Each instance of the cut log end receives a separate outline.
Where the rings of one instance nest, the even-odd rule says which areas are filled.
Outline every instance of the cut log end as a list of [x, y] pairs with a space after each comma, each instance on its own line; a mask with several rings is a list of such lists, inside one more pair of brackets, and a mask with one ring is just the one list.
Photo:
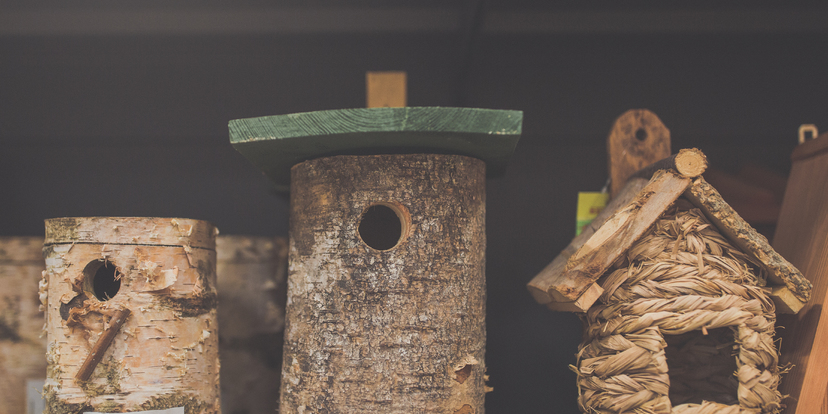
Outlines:
[[678, 172], [684, 176], [690, 178], [694, 178], [702, 175], [708, 166], [707, 159], [703, 152], [695, 148], [690, 149], [682, 149], [676, 154], [675, 161], [675, 167]]

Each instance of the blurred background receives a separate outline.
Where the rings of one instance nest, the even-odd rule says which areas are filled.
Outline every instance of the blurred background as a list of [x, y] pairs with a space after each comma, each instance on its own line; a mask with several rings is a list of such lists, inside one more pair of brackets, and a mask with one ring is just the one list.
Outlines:
[[614, 119], [630, 108], [650, 108], [672, 132], [672, 150], [697, 146], [710, 157], [709, 179], [744, 217], [767, 235], [772, 234], [800, 124], [811, 123], [828, 130], [828, 5], [808, 0], [785, 7], [774, 1], [692, 2], [630, 1], [619, 7], [615, 1], [404, 1], [234, 1], [232, 6], [217, 0], [185, 1], [44, 1], [4, 0], [0, 5], [0, 236], [42, 235], [44, 218], [68, 216], [164, 216], [210, 220], [225, 234], [287, 235], [287, 199], [230, 146], [226, 123], [231, 119], [329, 109], [365, 107], [365, 71], [399, 70], [408, 72], [408, 106], [457, 106], [524, 110], [524, 132], [505, 177], [489, 181], [487, 198], [488, 366], [494, 391], [486, 396], [488, 412], [577, 412], [575, 375], [569, 371], [582, 331], [577, 315], [551, 312], [534, 302], [524, 287], [574, 236], [577, 191], [598, 191], [607, 180], [606, 138]]

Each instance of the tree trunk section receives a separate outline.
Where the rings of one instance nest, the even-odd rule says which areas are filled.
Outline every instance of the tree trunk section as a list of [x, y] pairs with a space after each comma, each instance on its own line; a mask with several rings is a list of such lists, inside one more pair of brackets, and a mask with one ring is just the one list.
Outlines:
[[[45, 414], [73, 414], [87, 412], [129, 412], [184, 407], [186, 414], [216, 414], [220, 413], [219, 388], [218, 333], [216, 315], [215, 228], [207, 222], [187, 219], [90, 217], [51, 219], [46, 221], [46, 239], [44, 245], [48, 343], [48, 371], [44, 394], [46, 401]], [[76, 375], [103, 333], [113, 324], [115, 312], [123, 307], [131, 313], [105, 350], [101, 360], [87, 381], [76, 380]]]
[[229, 414], [272, 414], [278, 410], [283, 335], [287, 264], [287, 238], [277, 238], [233, 235], [217, 237], [217, 267], [219, 308], [218, 317], [220, 327], [222, 412]]
[[410, 154], [404, 155], [338, 156], [309, 160], [293, 167], [291, 184], [290, 265], [281, 400], [281, 413], [483, 413], [485, 362], [485, 163], [475, 158], [453, 155]]
[[41, 252], [44, 239], [36, 237], [0, 237], [0, 306], [0, 414], [17, 414], [26, 413], [26, 380], [43, 380], [46, 376], [46, 339], [41, 337], [44, 320], [38, 296], [38, 285], [44, 266]]

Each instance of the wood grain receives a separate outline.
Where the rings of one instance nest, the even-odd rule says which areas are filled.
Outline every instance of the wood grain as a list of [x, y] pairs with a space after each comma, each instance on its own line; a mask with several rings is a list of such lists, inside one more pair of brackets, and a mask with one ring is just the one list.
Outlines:
[[[625, 196], [615, 198], [607, 208], [616, 209], [613, 202], [620, 206], [593, 232], [580, 234], [570, 245], [575, 251], [568, 256], [564, 254], [560, 255], [530, 282], [529, 289], [535, 298], [549, 307], [578, 309], [582, 312], [589, 308], [598, 298], [594, 294], [587, 298], [581, 298], [588, 291], [596, 292], [594, 284], [616, 259], [627, 250], [684, 191], [690, 184], [691, 180], [672, 171], [660, 170], [653, 177], [640, 191], [635, 191], [641, 179], [632, 180], [629, 189], [624, 191]], [[570, 303], [566, 305], [550, 306], [550, 302]]]
[[[294, 168], [291, 198], [290, 265], [280, 412], [347, 413], [453, 413], [468, 405], [469, 412], [482, 413], [485, 389], [485, 166], [481, 160], [457, 155], [411, 154], [403, 155], [339, 156], [320, 158], [301, 163]], [[378, 251], [363, 241], [359, 231], [362, 214], [375, 203], [394, 206], [407, 225], [396, 247]], [[457, 381], [459, 370], [466, 380]]]
[[42, 255], [43, 237], [0, 237], [0, 414], [18, 414], [26, 412], [26, 380], [46, 379], [46, 362], [45, 357], [47, 343], [46, 338], [41, 335], [44, 319], [40, 306], [38, 287], [45, 266]]
[[[46, 384], [44, 388], [45, 414], [61, 414], [87, 412], [130, 412], [186, 406], [191, 414], [212, 414], [220, 410], [215, 250], [202, 246], [215, 246], [213, 227], [210, 223], [187, 219], [79, 217], [46, 220], [48, 243], [43, 247], [46, 269], [41, 297], [46, 309], [48, 347]], [[106, 333], [106, 321], [120, 309], [129, 309], [132, 313], [115, 335], [87, 382], [75, 378], [88, 355], [92, 354], [100, 337]], [[118, 287], [106, 296], [95, 290], [95, 280], [100, 276], [120, 281]], [[113, 268], [114, 274], [98, 271], [106, 267]], [[154, 288], [167, 283], [172, 284], [160, 290]]]
[[366, 107], [370, 108], [387, 107], [403, 107], [407, 106], [407, 74], [403, 71], [370, 71], [366, 73]]
[[828, 412], [826, 405], [828, 377], [828, 317], [826, 298], [828, 287], [828, 206], [828, 134], [822, 134], [818, 138], [799, 145], [792, 153], [793, 164], [773, 243], [774, 248], [802, 271], [804, 275], [813, 285], [811, 298], [797, 315], [780, 315], [778, 324], [786, 328], [779, 331], [782, 337], [781, 362], [794, 364], [791, 371], [784, 377], [779, 389], [792, 397], [786, 400], [788, 407], [786, 413], [806, 414]]
[[574, 238], [569, 245], [533, 278], [527, 285], [529, 292], [538, 303], [556, 307], [556, 309], [578, 307], [582, 306], [574, 304], [570, 306], [564, 305], [551, 305], [555, 303], [564, 303], [573, 301], [559, 292], [557, 286], [567, 282], [561, 278], [563, 271], [570, 256], [578, 250], [595, 232], [602, 225], [616, 212], [631, 202], [634, 198], [649, 182], [649, 178], [636, 177], [628, 181], [625, 187], [618, 196], [612, 199], [593, 221], [582, 229], [582, 233]]
[[233, 147], [282, 188], [288, 188], [290, 181], [290, 168], [297, 163], [318, 157], [337, 155], [364, 155], [398, 153], [428, 153], [464, 155], [480, 159], [486, 162], [488, 176], [497, 176], [504, 172], [522, 131], [522, 111], [435, 107], [407, 107], [403, 108], [363, 108], [322, 111], [233, 120], [229, 124], [230, 139]]
[[702, 177], [698, 177], [688, 189], [684, 195], [688, 200], [703, 211], [705, 215], [736, 247], [755, 258], [767, 273], [769, 286], [786, 286], [791, 294], [775, 295], [771, 292], [772, 299], [779, 304], [778, 311], [787, 310], [798, 311], [810, 297], [812, 285], [797, 268], [771, 247], [767, 239], [750, 226], [734, 209], [727, 204], [715, 188], [706, 182]]
[[219, 235], [216, 241], [217, 264], [216, 269], [217, 274], [219, 339], [221, 346], [221, 404], [223, 413], [275, 413], [278, 409], [281, 369], [286, 287], [288, 242], [286, 237], [275, 237], [228, 235]]
[[670, 132], [655, 113], [645, 109], [634, 109], [626, 112], [616, 119], [607, 140], [608, 162], [608, 168], [610, 176], [610, 192], [612, 197], [616, 196], [624, 186], [628, 178], [637, 171], [648, 165], [670, 156], [671, 152]]

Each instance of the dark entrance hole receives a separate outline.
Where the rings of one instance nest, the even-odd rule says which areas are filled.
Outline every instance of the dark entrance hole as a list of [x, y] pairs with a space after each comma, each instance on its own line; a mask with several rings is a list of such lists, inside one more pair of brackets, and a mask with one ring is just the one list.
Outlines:
[[667, 344], [665, 352], [669, 369], [668, 373], [670, 381], [669, 397], [673, 406], [689, 403], [699, 404], [704, 400], [729, 405], [738, 405], [738, 381], [734, 374], [737, 369], [735, 356], [738, 352], [738, 346], [734, 340], [734, 332], [730, 327], [707, 330], [707, 336], [701, 331], [693, 331], [679, 335], [663, 335]]
[[398, 210], [391, 206], [383, 204], [376, 204], [367, 208], [361, 217], [358, 229], [361, 239], [369, 246], [377, 250], [388, 250], [394, 247], [398, 244], [402, 237], [406, 228], [405, 224]]
[[94, 261], [87, 266], [84, 272], [86, 277], [88, 289], [91, 290], [95, 297], [101, 301], [107, 301], [115, 296], [119, 292], [121, 285], [121, 280], [122, 274], [118, 272], [115, 265], [109, 262], [103, 261]]
[[644, 141], [647, 137], [647, 133], [645, 129], [644, 128], [640, 128], [636, 130], [635, 135], [635, 136], [638, 141]]

